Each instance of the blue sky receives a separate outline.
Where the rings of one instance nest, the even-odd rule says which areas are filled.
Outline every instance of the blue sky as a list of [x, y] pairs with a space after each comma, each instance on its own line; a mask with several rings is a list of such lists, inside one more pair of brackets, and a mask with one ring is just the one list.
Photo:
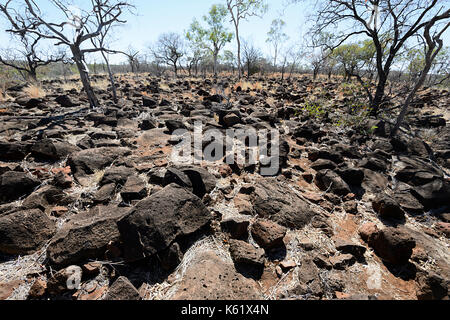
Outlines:
[[[200, 18], [207, 13], [211, 5], [223, 2], [226, 2], [222, 0], [130, 0], [136, 7], [136, 15], [126, 14], [127, 24], [114, 31], [112, 48], [124, 50], [131, 45], [134, 49], [145, 51], [151, 43], [156, 41], [160, 34], [166, 32], [175, 32], [182, 33], [187, 29], [194, 18]], [[270, 55], [270, 50], [265, 42], [272, 20], [281, 16], [286, 23], [285, 33], [289, 35], [291, 42], [298, 42], [302, 39], [306, 12], [302, 6], [298, 5], [289, 6], [285, 11], [287, 0], [269, 0], [269, 10], [263, 18], [253, 17], [241, 23], [241, 39], [249, 39], [262, 50], [265, 55]], [[49, 17], [57, 19], [56, 10], [45, 0], [36, 0], [42, 11]], [[0, 21], [0, 47], [6, 47], [11, 38], [4, 31], [6, 25], [4, 21]], [[73, 3], [82, 7], [86, 0], [74, 0]], [[232, 51], [235, 47], [235, 39], [226, 47]], [[124, 60], [123, 56], [112, 58], [113, 62], [119, 62]], [[232, 23], [229, 23], [229, 30], [234, 31]]]
[[[194, 18], [200, 18], [207, 13], [212, 4], [225, 3], [225, 0], [130, 0], [136, 7], [136, 15], [127, 14], [125, 18], [128, 22], [114, 31], [111, 48], [125, 50], [130, 46], [142, 52], [148, 51], [149, 45], [157, 40], [160, 34], [166, 32], [177, 32], [182, 34], [187, 29]], [[267, 34], [273, 19], [281, 17], [286, 22], [285, 33], [290, 37], [290, 43], [302, 43], [304, 35], [308, 30], [310, 26], [307, 21], [307, 16], [313, 12], [309, 0], [305, 0], [300, 4], [286, 6], [289, 0], [267, 0], [270, 9], [262, 19], [255, 17], [250, 17], [248, 21], [242, 21], [240, 31], [241, 39], [250, 39], [267, 57], [272, 53], [266, 41]], [[55, 21], [60, 22], [61, 18], [53, 6], [49, 4], [49, 0], [35, 0], [44, 14]], [[6, 24], [1, 16], [0, 21], [0, 48], [10, 47], [10, 36], [4, 32]], [[91, 0], [71, 0], [75, 6], [88, 7]], [[114, 64], [125, 60], [121, 54], [110, 58]], [[449, 45], [450, 35], [450, 30], [447, 30], [444, 40], [444, 45]], [[236, 47], [234, 39], [226, 48], [232, 50]], [[100, 58], [91, 57], [87, 62], [93, 62], [94, 58], [101, 62]], [[228, 30], [234, 31], [231, 21]], [[17, 2], [22, 0], [13, 0]]]

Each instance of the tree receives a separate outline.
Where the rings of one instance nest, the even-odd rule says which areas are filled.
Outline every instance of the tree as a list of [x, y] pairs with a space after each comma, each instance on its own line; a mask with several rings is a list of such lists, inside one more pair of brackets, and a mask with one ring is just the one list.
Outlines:
[[375, 57], [378, 80], [375, 93], [371, 105], [373, 114], [377, 114], [385, 99], [385, 89], [391, 69], [401, 49], [418, 34], [432, 21], [437, 22], [432, 26], [435, 27], [441, 22], [450, 18], [450, 2], [438, 0], [410, 0], [406, 1], [394, 0], [318, 0], [319, 9], [314, 18], [315, 24], [310, 32], [317, 35], [325, 31], [334, 32], [334, 41], [327, 44], [330, 49], [338, 47], [350, 38], [365, 36], [372, 41], [376, 51]]
[[[113, 96], [113, 100], [116, 104], [118, 101], [116, 86], [113, 73], [110, 65], [108, 57], [108, 53], [116, 54], [121, 52], [113, 50], [107, 48], [108, 37], [112, 28], [113, 28], [114, 24], [109, 24], [100, 30], [99, 35], [90, 39], [92, 44], [95, 48], [99, 50], [105, 62], [112, 90]], [[97, 25], [102, 25], [105, 21], [112, 18], [111, 13], [112, 12], [108, 12], [108, 7], [102, 6], [102, 0], [92, 0], [94, 11], [98, 12], [95, 17]]]
[[260, 50], [254, 46], [252, 42], [244, 40], [242, 44], [243, 44], [243, 52], [244, 62], [247, 68], [247, 79], [253, 74], [257, 72], [258, 70], [258, 63], [261, 58], [262, 54]]
[[262, 17], [266, 12], [268, 7], [263, 0], [227, 0], [227, 7], [232, 19], [235, 29], [235, 33], [237, 44], [237, 54], [238, 72], [238, 76], [241, 80], [241, 45], [239, 33], [239, 26], [241, 20], [246, 20], [250, 17], [255, 16], [262, 18]]
[[266, 42], [272, 44], [274, 52], [273, 59], [273, 63], [275, 70], [277, 67], [277, 61], [278, 55], [280, 48], [284, 42], [286, 42], [289, 38], [283, 31], [284, 28], [286, 24], [282, 19], [278, 18], [272, 21], [270, 30], [267, 34], [268, 38], [267, 36]]
[[174, 71], [176, 77], [178, 77], [178, 65], [179, 61], [184, 55], [184, 44], [183, 40], [179, 34], [171, 32], [160, 35], [158, 40], [152, 51], [156, 59], [158, 59], [168, 65], [173, 67]]
[[[104, 51], [104, 48], [88, 47], [88, 44], [92, 38], [99, 37], [102, 31], [109, 25], [125, 23], [125, 21], [120, 19], [124, 11], [132, 7], [124, 0], [105, 0], [91, 1], [90, 6], [84, 10], [75, 11], [65, 0], [52, 0], [51, 2], [55, 8], [59, 10], [66, 19], [66, 21], [60, 22], [53, 22], [48, 19], [33, 0], [24, 0], [23, 5], [16, 8], [10, 7], [11, 1], [8, 1], [4, 6], [4, 12], [11, 24], [11, 28], [6, 31], [20, 35], [27, 34], [41, 37], [48, 40], [53, 41], [56, 46], [64, 46], [70, 49], [72, 55], [72, 59], [75, 63], [80, 74], [81, 81], [88, 98], [91, 107], [99, 108], [99, 103], [90, 82], [89, 73], [85, 59], [86, 54]], [[73, 31], [74, 36], [69, 38], [69, 28]], [[103, 19], [97, 19], [97, 15], [102, 15]], [[20, 23], [12, 23], [17, 20]]]
[[[52, 63], [62, 62], [66, 62], [66, 55], [64, 51], [60, 50], [55, 54], [44, 53], [40, 48], [40, 44], [43, 38], [39, 35], [24, 33], [15, 33], [11, 32], [19, 41], [18, 46], [14, 49], [8, 49], [3, 51], [0, 55], [0, 63], [6, 66], [11, 67], [18, 71], [24, 79], [26, 81], [30, 79], [33, 81], [37, 81], [37, 70]], [[25, 21], [18, 19], [14, 19], [8, 6], [12, 0], [8, 0], [4, 5], [0, 4], [0, 12], [4, 14], [9, 21], [13, 29], [20, 30], [26, 27]]]
[[434, 61], [443, 47], [443, 43], [442, 36], [445, 31], [450, 27], [450, 22], [446, 23], [442, 28], [436, 30], [431, 34], [430, 30], [432, 29], [439, 20], [438, 17], [435, 17], [425, 26], [424, 31], [424, 37], [425, 41], [424, 46], [425, 56], [423, 68], [412, 90], [407, 97], [401, 111], [399, 115], [395, 126], [391, 133], [391, 136], [395, 136], [397, 133], [402, 123], [407, 112], [408, 108], [414, 97], [416, 93], [423, 84], [432, 66]]
[[235, 56], [233, 52], [229, 50], [225, 50], [222, 58], [221, 59], [226, 66], [230, 69], [232, 70], [232, 74], [234, 75], [236, 64], [237, 61]]
[[140, 51], [139, 51], [135, 49], [131, 46], [129, 46], [126, 52], [122, 52], [127, 58], [129, 66], [130, 66], [132, 74], [138, 71], [139, 71], [139, 57]]
[[207, 49], [211, 54], [213, 58], [214, 67], [214, 78], [217, 79], [217, 64], [219, 53], [226, 44], [232, 40], [233, 34], [229, 32], [224, 25], [227, 14], [227, 8], [221, 5], [213, 5], [209, 11], [208, 14], [203, 16], [203, 20], [207, 23], [207, 28], [204, 28], [195, 18], [190, 27], [188, 31], [187, 30], [186, 36], [189, 40], [199, 44], [203, 48]]

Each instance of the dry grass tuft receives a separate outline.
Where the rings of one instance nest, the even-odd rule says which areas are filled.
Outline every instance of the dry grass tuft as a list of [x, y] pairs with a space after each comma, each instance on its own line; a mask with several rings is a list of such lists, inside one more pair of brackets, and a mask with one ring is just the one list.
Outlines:
[[37, 98], [42, 98], [46, 96], [46, 92], [43, 88], [38, 85], [30, 84], [25, 89], [24, 87], [23, 92], [27, 97], [32, 98], [39, 99]]
[[69, 91], [73, 89], [80, 90], [82, 87], [82, 85], [80, 81], [76, 82], [66, 82], [60, 85], [60, 89], [61, 88], [65, 91]]
[[255, 82], [255, 83], [248, 81], [238, 81], [234, 86], [235, 91], [238, 87], [241, 87], [242, 90], [245, 91], [249, 89], [254, 91], [258, 90], [262, 90], [263, 87], [261, 82]]
[[107, 89], [110, 83], [109, 80], [103, 79], [104, 80], [99, 80], [92, 82], [92, 87], [96, 89], [104, 90], [108, 90]]

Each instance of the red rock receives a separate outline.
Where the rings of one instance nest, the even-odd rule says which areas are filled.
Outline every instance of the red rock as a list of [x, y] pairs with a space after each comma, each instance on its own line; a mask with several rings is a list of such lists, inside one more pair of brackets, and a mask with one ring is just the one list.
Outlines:
[[70, 166], [66, 166], [68, 167], [59, 168], [55, 168], [51, 169], [51, 171], [53, 174], [57, 174], [61, 172], [62, 173], [66, 174], [70, 174], [71, 172], [71, 170]]
[[34, 298], [38, 298], [42, 297], [45, 293], [47, 289], [47, 281], [43, 279], [37, 279], [33, 284], [30, 289], [29, 292], [29, 297]]
[[53, 207], [50, 212], [52, 216], [60, 217], [62, 216], [68, 212], [68, 208], [63, 206], [55, 206], [57, 207]]
[[253, 207], [249, 200], [247, 195], [240, 194], [234, 198], [234, 204], [239, 213], [245, 215], [251, 215], [252, 213], [252, 209]]
[[285, 237], [287, 230], [286, 228], [281, 226], [274, 222], [266, 220], [259, 220], [251, 226], [251, 231], [252, 235], [255, 241], [262, 247], [268, 249], [281, 246], [283, 243], [283, 238]]
[[361, 227], [359, 230], [359, 234], [364, 241], [368, 242], [373, 236], [379, 232], [379, 230], [375, 223], [369, 222], [361, 226]]
[[341, 254], [332, 257], [331, 256], [329, 260], [333, 266], [333, 268], [338, 270], [342, 270], [346, 269], [346, 267], [353, 265], [356, 261], [355, 257], [351, 254]]
[[436, 231], [443, 234], [448, 238], [450, 238], [450, 223], [442, 222], [437, 222], [435, 226]]
[[0, 283], [0, 300], [6, 300], [14, 291], [16, 289], [24, 282], [21, 280], [17, 280], [13, 281]]
[[311, 201], [312, 202], [317, 203], [322, 200], [322, 196], [320, 194], [309, 192], [307, 192], [302, 194], [304, 198]]
[[282, 261], [280, 264], [281, 268], [285, 270], [288, 270], [296, 267], [297, 265], [294, 261], [290, 260], [286, 260], [288, 261]]
[[337, 291], [335, 293], [337, 299], [347, 299], [351, 296], [349, 294]]
[[92, 292], [87, 294], [80, 295], [78, 298], [78, 300], [88, 300], [86, 301], [98, 300], [105, 294], [108, 288], [107, 286], [103, 286], [105, 287], [96, 288], [95, 291]]

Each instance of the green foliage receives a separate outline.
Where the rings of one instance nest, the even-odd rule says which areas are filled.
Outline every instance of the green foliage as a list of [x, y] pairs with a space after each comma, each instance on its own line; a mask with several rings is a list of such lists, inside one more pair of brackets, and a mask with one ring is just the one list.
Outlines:
[[288, 38], [287, 34], [283, 32], [283, 30], [286, 24], [282, 19], [278, 18], [272, 21], [270, 30], [267, 34], [268, 38], [267, 36], [266, 42], [271, 43], [278, 44], [288, 40]]
[[[308, 101], [303, 104], [303, 105], [301, 109], [304, 113], [308, 114], [309, 116], [314, 118], [319, 119], [323, 118], [326, 113], [326, 112], [324, 108], [321, 103], [317, 101], [313, 102], [312, 101]], [[299, 112], [297, 112], [298, 116]]]
[[224, 46], [227, 43], [231, 41], [233, 37], [233, 33], [229, 32], [225, 25], [228, 12], [226, 8], [222, 5], [213, 5], [207, 15], [203, 15], [203, 20], [207, 25], [207, 27], [202, 26], [198, 20], [194, 18], [194, 19], [186, 33], [186, 38], [201, 48], [209, 50], [213, 55], [217, 55]]
[[372, 126], [371, 128], [367, 129], [367, 125], [372, 109], [365, 104], [356, 101], [349, 104], [349, 108], [348, 112], [340, 117], [335, 123], [336, 126], [341, 128], [346, 127], [350, 127], [355, 130], [365, 135], [372, 135], [377, 128], [376, 126]]
[[367, 40], [360, 42], [356, 43], [344, 44], [337, 48], [329, 55], [330, 59], [335, 60], [344, 70], [347, 75], [351, 75], [355, 72], [370, 64], [375, 54], [376, 49], [371, 40]]

